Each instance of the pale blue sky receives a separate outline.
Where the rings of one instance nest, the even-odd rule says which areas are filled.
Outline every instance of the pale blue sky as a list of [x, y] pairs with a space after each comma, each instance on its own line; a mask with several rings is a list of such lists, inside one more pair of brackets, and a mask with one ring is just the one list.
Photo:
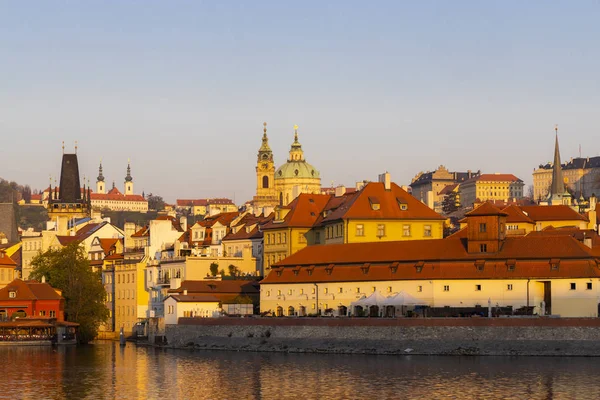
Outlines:
[[293, 124], [297, 124], [307, 160], [320, 170], [324, 186], [333, 181], [349, 185], [388, 170], [394, 181], [407, 185], [415, 174], [445, 164], [449, 169], [512, 173], [530, 183], [533, 167], [552, 158], [554, 124], [558, 122], [563, 160], [577, 155], [580, 143], [585, 157], [599, 155], [600, 97], [600, 4], [596, 1], [388, 1], [299, 1], [68, 1], [0, 1], [0, 177], [41, 188], [47, 184], [49, 174], [59, 174], [62, 139], [70, 146], [79, 139], [80, 171], [95, 178], [99, 159], [104, 158], [104, 175], [122, 188], [128, 156], [131, 160], [136, 191], [155, 192], [166, 198], [234, 196], [238, 203], [251, 198], [255, 185], [254, 166], [262, 132], [262, 121], [267, 121], [277, 165], [285, 161], [293, 136]]

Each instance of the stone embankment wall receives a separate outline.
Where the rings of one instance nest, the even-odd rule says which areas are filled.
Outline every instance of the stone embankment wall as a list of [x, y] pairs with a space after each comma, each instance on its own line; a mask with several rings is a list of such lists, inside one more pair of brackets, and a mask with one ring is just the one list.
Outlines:
[[178, 325], [166, 325], [167, 344], [173, 347], [221, 350], [314, 353], [442, 355], [500, 355], [563, 356], [600, 356], [600, 319], [512, 318], [387, 319], [279, 318], [221, 318], [215, 319], [181, 318]]

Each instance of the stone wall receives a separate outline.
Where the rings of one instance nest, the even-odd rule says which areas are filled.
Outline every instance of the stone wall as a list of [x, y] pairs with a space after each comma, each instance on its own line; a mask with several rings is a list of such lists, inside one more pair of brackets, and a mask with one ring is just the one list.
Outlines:
[[446, 355], [533, 355], [600, 356], [600, 319], [548, 319], [544, 318], [526, 319], [457, 319], [386, 320], [352, 319], [278, 319], [270, 318], [224, 319], [181, 319], [179, 325], [167, 325], [166, 335], [169, 346], [220, 350], [249, 351], [312, 352], [335, 353]]

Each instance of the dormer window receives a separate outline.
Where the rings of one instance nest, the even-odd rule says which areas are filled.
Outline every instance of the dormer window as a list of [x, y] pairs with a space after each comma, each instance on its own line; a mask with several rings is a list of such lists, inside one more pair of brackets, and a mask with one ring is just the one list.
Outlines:
[[16, 291], [9, 291], [9, 298], [16, 298]]
[[370, 264], [369, 263], [365, 263], [361, 268], [362, 273], [366, 275], [367, 274], [368, 274], [370, 268]]
[[278, 277], [281, 277], [282, 275], [282, 270], [277, 270], [276, 273]]
[[512, 259], [514, 260], [507, 260], [506, 263], [508, 272], [509, 271], [514, 271], [515, 269], [516, 264], [516, 260]]
[[370, 195], [369, 200], [372, 210], [376, 211], [380, 210], [380, 202], [378, 198]]
[[400, 210], [405, 211], [409, 210], [408, 209], [408, 205], [405, 199], [403, 198], [398, 198], [396, 199], [399, 206]]
[[552, 271], [559, 271], [560, 259], [551, 259], [550, 262], [550, 266]]
[[415, 269], [417, 273], [421, 273], [424, 265], [424, 263], [423, 261], [419, 261], [419, 262], [415, 264]]
[[478, 272], [483, 272], [485, 264], [485, 260], [478, 260], [475, 262], [475, 266]]
[[397, 272], [398, 266], [398, 262], [394, 262], [396, 263], [391, 264], [389, 268], [390, 268], [390, 272], [393, 274], [395, 274]]

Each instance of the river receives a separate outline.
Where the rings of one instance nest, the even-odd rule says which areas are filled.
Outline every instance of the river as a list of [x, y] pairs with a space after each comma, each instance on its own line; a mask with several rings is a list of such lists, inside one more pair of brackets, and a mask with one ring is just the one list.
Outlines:
[[0, 398], [13, 399], [286, 399], [594, 399], [600, 398], [599, 358], [511, 357], [466, 357], [390, 356], [259, 353], [173, 350], [141, 347], [129, 342], [125, 348], [111, 342], [101, 342], [83, 347], [0, 347], [0, 359], [3, 366], [0, 381]]

